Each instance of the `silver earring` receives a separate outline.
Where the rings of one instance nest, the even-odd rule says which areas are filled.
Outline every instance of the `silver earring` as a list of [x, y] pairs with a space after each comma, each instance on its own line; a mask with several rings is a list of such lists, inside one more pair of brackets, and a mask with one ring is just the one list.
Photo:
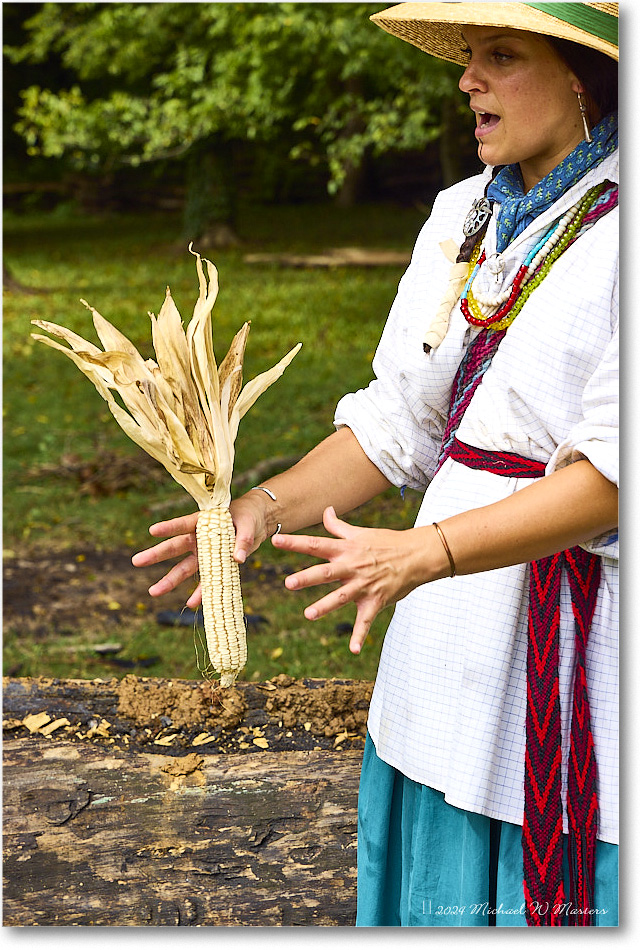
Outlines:
[[589, 143], [592, 142], [592, 138], [587, 119], [587, 107], [582, 93], [577, 91], [577, 96], [583, 124], [585, 140]]

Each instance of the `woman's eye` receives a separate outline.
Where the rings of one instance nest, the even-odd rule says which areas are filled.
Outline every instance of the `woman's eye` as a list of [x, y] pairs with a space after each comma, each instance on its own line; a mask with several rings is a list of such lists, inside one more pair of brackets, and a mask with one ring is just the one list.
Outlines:
[[494, 59], [499, 62], [509, 62], [513, 58], [511, 54], [503, 52], [497, 50], [492, 53]]

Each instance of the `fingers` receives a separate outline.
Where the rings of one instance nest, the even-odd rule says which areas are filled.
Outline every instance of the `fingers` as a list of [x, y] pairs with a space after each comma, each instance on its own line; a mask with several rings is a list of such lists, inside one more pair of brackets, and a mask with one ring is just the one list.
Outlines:
[[341, 550], [341, 542], [334, 539], [315, 536], [297, 535], [289, 535], [280, 533], [273, 536], [271, 540], [274, 547], [285, 550], [320, 558], [327, 559], [338, 555]]
[[149, 588], [149, 594], [154, 597], [160, 596], [173, 590], [183, 582], [196, 574], [198, 570], [198, 562], [195, 554], [191, 554], [172, 567], [161, 579]]
[[338, 538], [347, 539], [353, 536], [359, 529], [338, 518], [334, 508], [331, 506], [325, 509], [323, 515], [323, 521], [324, 527]]
[[244, 563], [249, 555], [258, 548], [262, 540], [266, 537], [265, 514], [264, 508], [260, 503], [261, 499], [256, 497], [263, 494], [259, 492], [249, 493], [233, 501], [230, 506], [230, 510], [235, 530], [235, 544], [233, 554], [234, 559], [239, 563]]
[[373, 610], [371, 605], [360, 604], [358, 608], [357, 615], [349, 643], [349, 648], [352, 653], [356, 655], [360, 653], [379, 610]]
[[136, 567], [148, 566], [175, 557], [195, 551], [195, 536], [188, 534], [177, 537], [173, 537], [141, 552], [138, 552], [132, 556], [132, 564]]
[[284, 535], [278, 535], [272, 540], [275, 547], [321, 559], [323, 563], [315, 564], [287, 577], [284, 584], [290, 591], [333, 583], [339, 585], [303, 610], [307, 620], [314, 621], [353, 602], [357, 605], [357, 614], [349, 644], [352, 653], [359, 654], [377, 615], [389, 603], [395, 602], [400, 594], [405, 593], [399, 586], [395, 571], [390, 569], [389, 558], [392, 543], [398, 541], [397, 536], [351, 525], [338, 518], [332, 507], [324, 510], [323, 525], [334, 538]]
[[195, 512], [188, 515], [153, 524], [149, 529], [149, 533], [155, 537], [167, 537], [191, 534], [195, 531], [199, 513]]
[[355, 598], [350, 596], [350, 591], [348, 585], [344, 585], [339, 588], [327, 594], [314, 603], [305, 608], [304, 615], [308, 620], [314, 621], [350, 603]]
[[191, 552], [195, 552], [196, 548], [195, 531], [198, 518], [198, 512], [188, 515], [151, 525], [148, 532], [154, 537], [165, 537], [169, 539], [133, 555], [132, 560], [133, 565], [137, 567], [147, 566]]
[[[163, 577], [149, 588], [150, 597], [158, 597], [172, 591], [182, 583], [198, 573], [198, 564], [195, 531], [198, 518], [198, 512], [189, 515], [154, 524], [148, 530], [153, 537], [163, 537], [168, 538], [146, 550], [135, 553], [132, 557], [132, 564], [136, 567], [144, 567], [185, 555], [181, 561], [173, 566]], [[194, 610], [201, 602], [201, 588], [199, 584], [187, 600], [186, 606]]]
[[[278, 534], [272, 536], [272, 542], [275, 547], [282, 549], [326, 559], [338, 555], [342, 549], [335, 540], [316, 536]], [[337, 517], [333, 507], [327, 507], [323, 514], [323, 523], [325, 528], [337, 538], [344, 540], [354, 537], [361, 529], [355, 527]]]
[[[272, 539], [273, 546], [282, 549], [318, 558], [325, 562], [311, 566], [287, 577], [284, 585], [291, 591], [344, 580], [354, 575], [357, 569], [357, 561], [346, 557], [347, 552], [346, 541], [350, 537], [355, 537], [362, 530], [340, 520], [336, 515], [333, 508], [329, 507], [324, 512], [323, 520], [325, 528], [339, 539], [313, 536], [276, 534]], [[341, 606], [348, 600], [344, 600], [336, 606]]]
[[254, 522], [251, 518], [242, 516], [236, 517], [233, 516], [235, 531], [235, 544], [233, 552], [233, 557], [238, 563], [243, 564], [248, 556], [259, 546], [255, 539], [255, 527]]
[[253, 537], [246, 535], [241, 535], [237, 534], [235, 538], [235, 544], [233, 552], [233, 557], [235, 561], [240, 564], [244, 564], [247, 558], [255, 548]]
[[364, 598], [360, 600], [351, 595], [350, 588], [346, 585], [332, 592], [313, 604], [309, 605], [304, 611], [304, 615], [309, 621], [314, 621], [343, 606], [352, 601], [357, 603], [357, 614], [349, 643], [349, 649], [355, 655], [360, 653], [376, 617], [384, 605], [375, 597]]
[[[335, 582], [343, 579], [348, 576], [346, 569], [339, 562], [325, 562], [304, 569], [288, 576], [285, 580], [285, 586], [290, 590], [298, 590], [306, 588]], [[306, 551], [301, 553], [310, 553]]]
[[186, 602], [186, 606], [190, 609], [196, 610], [201, 604], [202, 602], [202, 594], [200, 581], [197, 586]]

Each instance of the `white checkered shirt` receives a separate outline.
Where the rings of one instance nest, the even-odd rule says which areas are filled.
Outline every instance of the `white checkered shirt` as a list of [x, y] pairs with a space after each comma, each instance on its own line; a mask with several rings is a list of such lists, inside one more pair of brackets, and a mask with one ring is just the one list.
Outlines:
[[[444, 792], [448, 802], [468, 810], [519, 824], [523, 821], [528, 589], [528, 565], [439, 580], [419, 587], [397, 605], [383, 648], [367, 725], [380, 757], [414, 780]], [[508, 451], [545, 462], [547, 474], [580, 458], [588, 458], [610, 481], [618, 482], [618, 212], [614, 208], [565, 251], [511, 325], [465, 414], [457, 435], [463, 442], [493, 451]], [[527, 478], [508, 478], [448, 460], [433, 479], [454, 373], [475, 331], [454, 306], [445, 340], [427, 356], [421, 342], [444, 293], [451, 265], [438, 245], [451, 237], [459, 247], [463, 239], [462, 223], [474, 199], [482, 195], [489, 171], [440, 193], [416, 244], [411, 263], [402, 279], [373, 362], [375, 378], [367, 388], [341, 399], [334, 423], [351, 427], [367, 455], [394, 484], [426, 491], [416, 524], [423, 525], [499, 500], [532, 482]], [[618, 629], [617, 538], [603, 536], [586, 546], [603, 558], [601, 584], [587, 651], [587, 675], [599, 781], [599, 839], [616, 843], [618, 824]], [[511, 282], [528, 252], [558, 216], [592, 186], [606, 179], [618, 182], [617, 153], [598, 166], [520, 234], [505, 251], [502, 288]], [[563, 583], [560, 640], [560, 684], [563, 731], [563, 795], [565, 799], [572, 682], [574, 626], [568, 586]], [[488, 258], [494, 251], [495, 219], [491, 220], [485, 241]], [[495, 280], [483, 266], [476, 287]]]

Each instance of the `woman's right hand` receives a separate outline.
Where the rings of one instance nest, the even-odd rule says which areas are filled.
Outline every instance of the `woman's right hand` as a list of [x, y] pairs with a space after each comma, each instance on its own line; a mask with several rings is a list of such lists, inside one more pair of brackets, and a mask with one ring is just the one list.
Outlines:
[[[166, 539], [148, 549], [133, 554], [132, 563], [135, 567], [145, 567], [177, 557], [185, 556], [158, 581], [149, 588], [149, 594], [154, 597], [161, 596], [172, 591], [182, 583], [197, 575], [198, 565], [196, 538], [196, 525], [199, 513], [195, 513], [150, 525], [149, 532], [153, 537]], [[230, 508], [236, 532], [234, 559], [242, 564], [265, 538], [265, 514], [259, 492], [245, 495], [231, 503]], [[187, 608], [196, 609], [201, 603], [200, 582], [186, 602]]]
[[[196, 524], [198, 517], [198, 511], [192, 514], [150, 525], [149, 532], [153, 537], [168, 538], [152, 547], [134, 554], [131, 563], [136, 567], [145, 567], [184, 555], [183, 559], [176, 564], [158, 581], [149, 588], [149, 594], [154, 597], [160, 596], [173, 590], [183, 582], [195, 576], [198, 570], [198, 562], [196, 548]], [[186, 606], [195, 610], [201, 603], [200, 583], [187, 601]]]

